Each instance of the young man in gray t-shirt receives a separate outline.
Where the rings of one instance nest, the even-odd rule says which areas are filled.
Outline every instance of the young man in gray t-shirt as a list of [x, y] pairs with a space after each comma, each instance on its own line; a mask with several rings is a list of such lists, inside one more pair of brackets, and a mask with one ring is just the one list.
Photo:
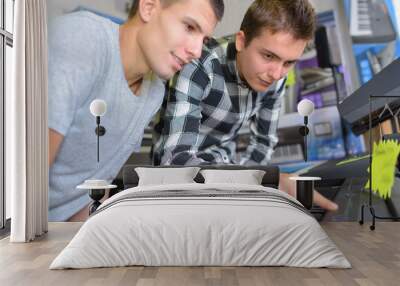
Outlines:
[[[110, 181], [114, 178], [131, 153], [139, 149], [144, 130], [162, 102], [164, 87], [162, 80], [168, 79], [190, 61], [200, 57], [203, 41], [210, 36], [217, 22], [221, 19], [224, 7], [223, 0], [135, 0], [127, 22], [119, 26], [106, 19], [88, 12], [79, 12], [66, 15], [56, 20], [49, 30], [49, 220], [54, 221], [76, 220], [87, 216], [87, 205], [90, 200], [85, 191], [75, 187], [90, 178], [98, 178]], [[96, 151], [95, 119], [89, 112], [89, 105], [95, 99], [104, 99], [107, 104], [107, 114], [102, 119], [102, 125], [106, 127], [107, 133], [101, 140], [100, 150], [101, 160], [97, 164]]]

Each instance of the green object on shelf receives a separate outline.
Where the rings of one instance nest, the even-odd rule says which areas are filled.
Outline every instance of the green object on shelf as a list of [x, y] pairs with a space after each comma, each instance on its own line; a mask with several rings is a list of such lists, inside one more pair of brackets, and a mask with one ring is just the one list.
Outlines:
[[[390, 198], [391, 196], [391, 191], [394, 183], [396, 163], [400, 152], [400, 145], [397, 141], [393, 140], [385, 140], [373, 144], [372, 165], [372, 184], [371, 189], [376, 193], [383, 199]], [[364, 188], [369, 188], [369, 179]], [[368, 169], [369, 173], [370, 171], [369, 167]]]
[[364, 159], [371, 157], [369, 156], [371, 155], [367, 155], [359, 157], [354, 157], [349, 159], [343, 160], [337, 163], [336, 166], [344, 165], [347, 164], [358, 161]]
[[295, 69], [293, 68], [291, 69], [290, 69], [287, 75], [287, 77], [286, 84], [285, 82], [286, 87], [292, 86], [296, 84], [296, 76]]

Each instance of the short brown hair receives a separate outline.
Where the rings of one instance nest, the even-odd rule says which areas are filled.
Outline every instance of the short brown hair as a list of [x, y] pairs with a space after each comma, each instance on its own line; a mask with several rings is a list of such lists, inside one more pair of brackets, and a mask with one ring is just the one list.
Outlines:
[[251, 41], [253, 39], [261, 34], [263, 28], [267, 28], [273, 33], [282, 31], [291, 33], [296, 39], [308, 40], [312, 39], [315, 31], [316, 21], [315, 11], [308, 0], [255, 0], [248, 9], [245, 15], [240, 29], [244, 32], [246, 40], [246, 45], [248, 45]]
[[[224, 4], [223, 0], [207, 0], [209, 1], [211, 5], [215, 15], [218, 21], [222, 19], [224, 12]], [[138, 8], [140, 0], [133, 0], [133, 1], [129, 14], [128, 19], [132, 18], [136, 15]], [[177, 1], [182, 1], [180, 0], [160, 0], [163, 4], [166, 7]]]

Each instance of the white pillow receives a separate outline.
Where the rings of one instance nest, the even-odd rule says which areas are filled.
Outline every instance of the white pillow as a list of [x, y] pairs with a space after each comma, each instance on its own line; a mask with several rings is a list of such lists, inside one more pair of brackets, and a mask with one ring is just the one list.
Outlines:
[[138, 175], [139, 179], [138, 185], [140, 186], [157, 185], [174, 184], [195, 183], [193, 179], [195, 178], [200, 169], [199, 167], [164, 168], [154, 168], [138, 167], [134, 169]]
[[261, 170], [227, 170], [209, 169], [199, 171], [204, 178], [205, 183], [233, 183], [240, 184], [257, 185], [261, 185], [264, 176], [266, 172]]

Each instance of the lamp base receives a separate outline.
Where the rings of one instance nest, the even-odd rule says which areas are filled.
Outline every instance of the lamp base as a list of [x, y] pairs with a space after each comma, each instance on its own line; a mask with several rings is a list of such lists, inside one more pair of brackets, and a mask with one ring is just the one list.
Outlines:
[[301, 202], [306, 209], [312, 209], [313, 197], [314, 181], [304, 181], [298, 180], [296, 183], [296, 196], [298, 201]]
[[89, 205], [89, 215], [90, 215], [97, 210], [97, 209], [101, 204], [100, 200], [104, 197], [105, 193], [105, 189], [90, 189], [88, 193], [90, 198], [94, 201]]
[[318, 180], [322, 180], [321, 179], [320, 177], [291, 177], [288, 179], [297, 181], [296, 182], [296, 198], [306, 209], [310, 210], [312, 207], [313, 201], [314, 181]]
[[309, 133], [309, 128], [306, 126], [302, 126], [299, 128], [299, 132], [301, 136], [307, 136]]
[[106, 132], [105, 126], [104, 128], [101, 124], [100, 126], [96, 127], [95, 130], [95, 134], [99, 136], [104, 136]]
[[108, 184], [106, 180], [101, 180], [89, 179], [91, 180], [87, 180], [82, 184], [77, 186], [77, 189], [87, 189], [89, 197], [93, 200], [89, 207], [89, 215], [90, 215], [96, 211], [97, 209], [101, 204], [100, 200], [104, 197], [107, 188], [108, 189], [113, 189], [117, 187], [116, 185]]

